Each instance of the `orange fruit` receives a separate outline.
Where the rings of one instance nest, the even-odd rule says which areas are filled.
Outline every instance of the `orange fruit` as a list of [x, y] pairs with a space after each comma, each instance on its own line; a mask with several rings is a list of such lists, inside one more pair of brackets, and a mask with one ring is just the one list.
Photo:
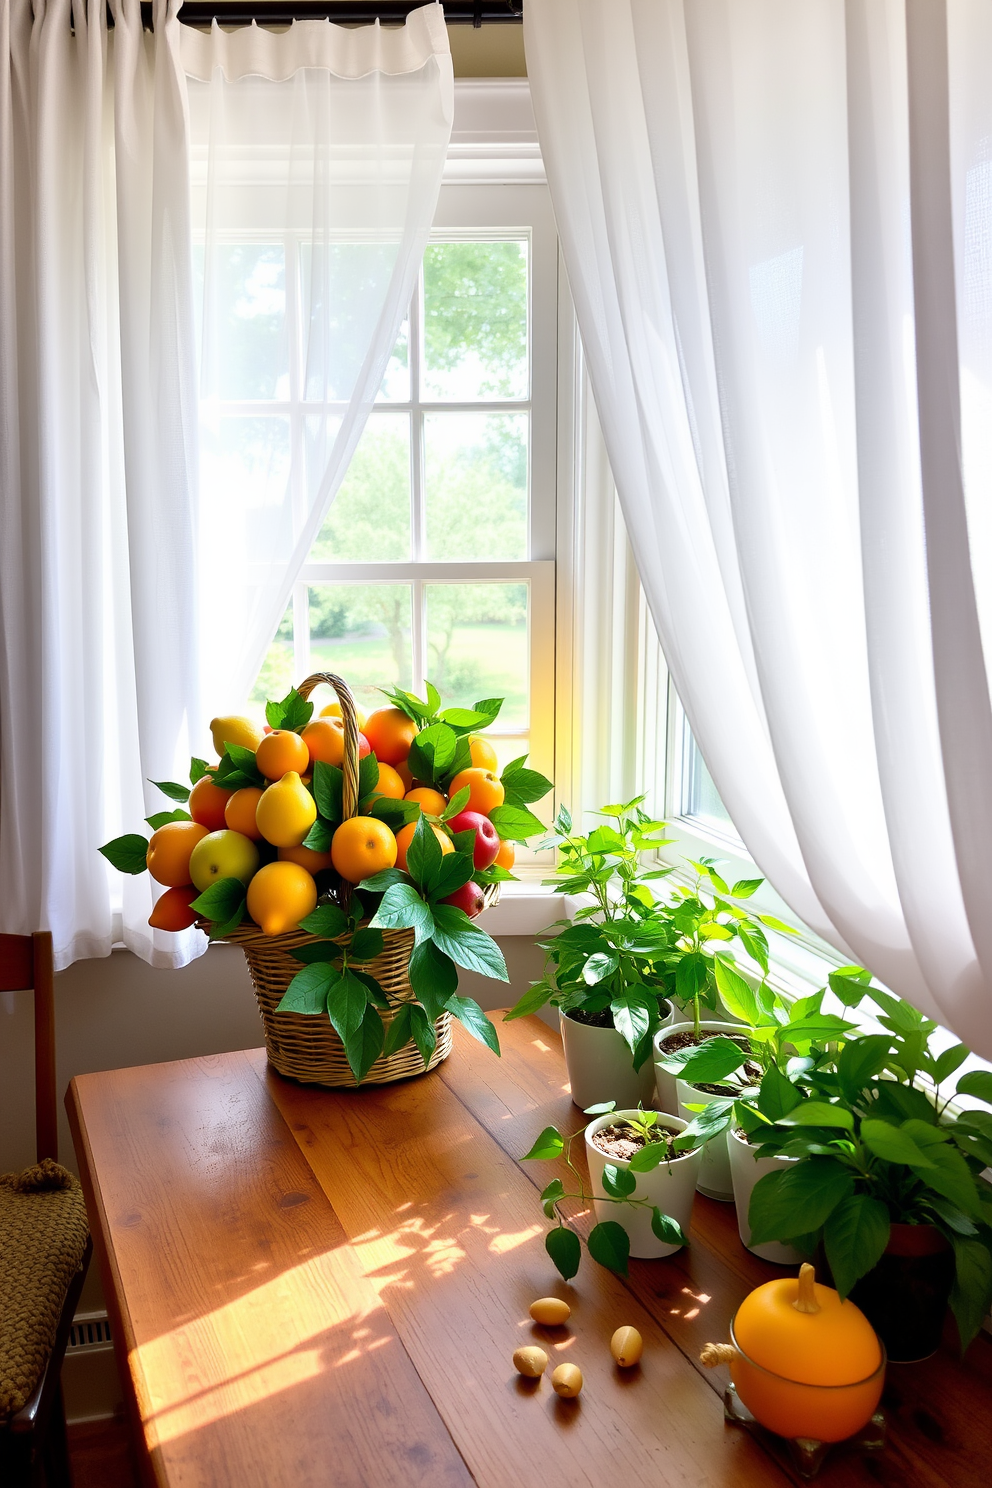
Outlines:
[[440, 816], [447, 806], [447, 801], [444, 795], [440, 792], [428, 787], [418, 787], [406, 792], [405, 799], [417, 802], [425, 815]]
[[470, 734], [468, 739], [471, 756], [472, 766], [494, 772], [498, 772], [498, 761], [496, 753], [490, 742], [478, 734]]
[[180, 887], [191, 884], [189, 868], [190, 856], [196, 844], [209, 834], [206, 825], [193, 821], [180, 821], [165, 824], [151, 835], [145, 863], [151, 876], [156, 882], [167, 887]]
[[404, 783], [395, 768], [385, 763], [379, 763], [379, 775], [377, 784], [372, 795], [398, 800], [404, 798], [405, 788]]
[[233, 793], [220, 787], [213, 782], [212, 774], [208, 773], [199, 779], [191, 790], [188, 805], [189, 812], [193, 820], [207, 827], [208, 831], [221, 830], [225, 825], [225, 810], [227, 801]]
[[289, 730], [276, 729], [262, 739], [256, 750], [256, 765], [260, 772], [270, 780], [278, 780], [290, 770], [301, 774], [309, 767], [310, 755], [306, 744], [299, 734]]
[[197, 917], [196, 912], [190, 909], [190, 904], [198, 895], [199, 891], [191, 885], [169, 887], [156, 902], [147, 923], [153, 928], [171, 931], [179, 931], [190, 927], [195, 924]]
[[358, 816], [342, 822], [335, 832], [331, 844], [331, 856], [334, 867], [343, 879], [356, 884], [378, 872], [393, 866], [397, 860], [397, 841], [388, 825], [374, 817]]
[[255, 787], [244, 787], [230, 795], [225, 806], [224, 819], [227, 827], [255, 841], [262, 840], [262, 834], [257, 825], [256, 818], [257, 805], [263, 793], [262, 789]]
[[470, 791], [469, 801], [463, 809], [475, 811], [485, 815], [504, 803], [505, 793], [503, 785], [493, 771], [481, 768], [471, 767], [458, 773], [449, 784], [449, 794], [452, 798], [462, 789], [467, 786]]
[[[344, 751], [344, 725], [342, 719], [331, 717], [326, 718], [320, 717], [307, 725], [301, 736], [308, 749], [311, 762], [319, 761], [340, 767], [343, 761]], [[358, 735], [358, 750], [359, 758], [363, 758], [370, 753], [370, 745], [361, 731]]]
[[[401, 829], [396, 838], [397, 853], [395, 862], [397, 867], [403, 870], [407, 869], [407, 853], [418, 823], [414, 822], [408, 824]], [[431, 824], [431, 828], [441, 846], [442, 856], [454, 852], [454, 846], [451, 840], [442, 829]]]
[[406, 760], [412, 743], [418, 732], [418, 725], [399, 708], [383, 708], [375, 711], [368, 716], [363, 732], [378, 760], [396, 766]]
[[515, 849], [513, 843], [506, 841], [501, 841], [498, 853], [493, 863], [508, 870], [512, 870], [515, 859]]
[[313, 911], [317, 901], [317, 889], [312, 875], [297, 863], [285, 861], [277, 861], [263, 866], [254, 875], [248, 884], [247, 903], [248, 913], [266, 935], [278, 935], [297, 929], [300, 921]]
[[[335, 717], [339, 719], [343, 717], [341, 706], [339, 702], [335, 701], [321, 708], [318, 718]], [[364, 731], [366, 715], [364, 711], [356, 707], [355, 712], [359, 730]]]
[[406, 763], [402, 762], [393, 766], [403, 783], [406, 791], [412, 790], [414, 784], [413, 777]]
[[301, 845], [280, 847], [277, 852], [277, 856], [280, 861], [287, 861], [295, 863], [314, 874], [332, 867], [332, 860], [330, 852], [321, 853]]

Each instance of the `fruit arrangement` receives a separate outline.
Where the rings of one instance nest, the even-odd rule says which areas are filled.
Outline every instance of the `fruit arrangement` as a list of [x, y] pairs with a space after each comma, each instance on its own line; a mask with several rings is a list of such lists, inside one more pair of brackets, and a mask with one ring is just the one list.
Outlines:
[[[210, 723], [217, 763], [192, 759], [188, 787], [171, 781], [153, 782], [175, 806], [147, 817], [151, 838], [129, 833], [99, 849], [114, 867], [130, 875], [147, 871], [163, 889], [148, 921], [153, 928], [175, 932], [200, 924], [216, 940], [256, 927], [263, 938], [307, 932], [306, 941], [289, 951], [303, 966], [290, 982], [276, 1011], [328, 1015], [359, 1082], [379, 1056], [414, 1042], [427, 1065], [436, 1045], [435, 1022], [446, 1010], [498, 1053], [496, 1031], [476, 1002], [457, 995], [458, 966], [507, 980], [500, 948], [474, 921], [501, 880], [513, 878], [514, 845], [546, 829], [528, 807], [553, 788], [522, 756], [499, 773], [496, 753], [481, 733], [498, 716], [502, 699], [485, 699], [472, 709], [442, 708], [438, 691], [428, 682], [426, 700], [401, 690], [384, 690], [390, 705], [363, 716], [340, 680], [321, 673], [267, 706], [264, 729], [245, 717], [220, 717]], [[370, 971], [390, 930], [414, 930], [408, 973], [412, 996], [390, 997]], [[307, 694], [320, 682], [330, 682], [339, 697], [316, 714]]]

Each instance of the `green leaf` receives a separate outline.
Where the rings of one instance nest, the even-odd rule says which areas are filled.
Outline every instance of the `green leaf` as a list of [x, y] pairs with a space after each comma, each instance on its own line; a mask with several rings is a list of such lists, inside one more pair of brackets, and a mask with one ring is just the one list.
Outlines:
[[[327, 1000], [328, 1015], [332, 1025], [344, 1044], [347, 1054], [349, 1039], [353, 1038], [360, 1029], [369, 1000], [367, 987], [349, 970], [343, 970], [330, 988]], [[349, 1062], [357, 1077], [357, 1072], [349, 1054]]]
[[824, 1245], [836, 1287], [842, 1299], [848, 1296], [856, 1281], [875, 1266], [884, 1252], [889, 1240], [890, 1224], [888, 1209], [883, 1202], [864, 1194], [852, 1194], [840, 1202], [827, 1217], [824, 1228]]
[[746, 951], [757, 964], [765, 977], [769, 969], [769, 955], [767, 939], [759, 926], [751, 921], [741, 921], [737, 927], [737, 932], [742, 945]]
[[677, 1221], [664, 1213], [656, 1206], [652, 1209], [651, 1228], [656, 1237], [665, 1244], [684, 1246], [688, 1244], [688, 1240]]
[[364, 801], [375, 789], [379, 781], [379, 765], [374, 753], [370, 753], [359, 760], [359, 772], [358, 795], [360, 801]]
[[505, 790], [505, 804], [525, 806], [542, 799], [553, 789], [552, 782], [537, 771], [524, 768], [516, 761], [504, 770], [500, 778]]
[[887, 1162], [931, 1169], [933, 1165], [932, 1161], [913, 1139], [900, 1128], [878, 1119], [866, 1119], [861, 1122], [860, 1138], [873, 1154]]
[[616, 1221], [606, 1221], [595, 1225], [588, 1237], [587, 1244], [591, 1257], [605, 1267], [621, 1275], [627, 1275], [630, 1246], [629, 1238], [625, 1230]]
[[159, 812], [145, 818], [147, 824], [151, 827], [153, 832], [165, 825], [174, 822], [191, 820], [189, 813], [177, 807], [177, 810]]
[[276, 1010], [280, 1012], [294, 1012], [309, 1015], [321, 1014], [325, 1012], [329, 990], [340, 975], [337, 969], [325, 963], [316, 963], [305, 967], [292, 980]]
[[246, 887], [238, 878], [228, 877], [213, 883], [191, 903], [190, 908], [199, 915], [214, 922], [225, 924], [233, 918], [239, 906], [244, 904], [246, 897]]
[[601, 1102], [590, 1106], [584, 1109], [584, 1114], [590, 1116], [594, 1116], [611, 1113], [616, 1110], [617, 1104], [615, 1100], [605, 1102]]
[[319, 815], [325, 822], [335, 825], [341, 822], [343, 814], [342, 796], [343, 790], [343, 773], [339, 767], [317, 760], [314, 765], [312, 788]]
[[556, 1217], [555, 1203], [564, 1196], [564, 1187], [560, 1178], [554, 1178], [541, 1193], [540, 1198], [546, 1217], [551, 1219]]
[[131, 875], [136, 875], [146, 871], [147, 865], [148, 840], [137, 834], [128, 834], [111, 841], [100, 848], [100, 852], [118, 871]]
[[190, 765], [189, 778], [191, 786], [194, 785], [202, 778], [210, 772], [208, 762], [198, 757], [192, 757]]
[[634, 1173], [649, 1172], [655, 1170], [660, 1164], [669, 1160], [666, 1142], [653, 1142], [647, 1144], [631, 1156], [629, 1163], [629, 1172]]
[[495, 1027], [476, 1001], [454, 994], [446, 1001], [446, 1007], [472, 1035], [487, 1046], [499, 1057], [500, 1051], [498, 1037]]
[[420, 732], [414, 740], [406, 763], [414, 778], [435, 786], [442, 781], [455, 760], [458, 738], [454, 730], [446, 724], [439, 722], [431, 725]]
[[300, 928], [313, 935], [330, 939], [334, 939], [345, 934], [348, 927], [348, 920], [343, 910], [336, 905], [322, 904], [300, 921]]
[[374, 1006], [366, 1004], [359, 1027], [342, 1040], [344, 1045], [349, 1064], [358, 1082], [362, 1081], [382, 1052], [384, 1041], [384, 1030], [380, 1015]]
[[651, 1010], [644, 999], [630, 993], [624, 996], [616, 997], [611, 1001], [610, 1008], [615, 1030], [621, 1034], [633, 1054], [638, 1051], [638, 1045], [650, 1030], [651, 1018]]
[[434, 1052], [437, 1042], [437, 1035], [434, 1021], [421, 1006], [415, 1004], [411, 1006], [412, 1035], [426, 1068]]
[[464, 786], [451, 797], [441, 816], [441, 820], [446, 822], [458, 815], [467, 807], [471, 794], [470, 787]]
[[533, 983], [530, 987], [504, 1016], [503, 1021], [510, 1021], [536, 1013], [545, 1006], [552, 994], [552, 989], [546, 979]]
[[351, 972], [366, 988], [371, 1002], [382, 1011], [388, 1011], [393, 1005], [376, 978], [365, 971], [351, 967]]
[[615, 953], [600, 951], [590, 956], [586, 961], [582, 971], [582, 980], [588, 985], [593, 986], [610, 976], [619, 968], [619, 958]]
[[149, 781], [158, 789], [170, 799], [183, 804], [188, 801], [190, 794], [190, 789], [186, 786], [169, 781]]
[[296, 960], [306, 964], [337, 961], [341, 955], [341, 947], [330, 941], [325, 940], [314, 943], [306, 943], [290, 951], [290, 955]]
[[509, 980], [503, 955], [495, 941], [484, 931], [477, 927], [463, 911], [454, 906], [437, 905], [433, 907], [434, 924], [433, 939], [440, 949], [450, 956], [455, 963], [469, 970], [503, 981]]
[[432, 911], [415, 888], [407, 883], [395, 883], [387, 889], [377, 910], [370, 923], [370, 928], [383, 929], [413, 928], [417, 944], [431, 936], [434, 925]]
[[499, 698], [490, 698], [474, 702], [475, 711], [485, 716], [487, 720], [486, 727], [496, 720], [505, 699]]
[[628, 1197], [636, 1191], [636, 1177], [628, 1171], [608, 1162], [604, 1168], [602, 1178], [602, 1186], [607, 1195], [612, 1198], [621, 1199]]
[[992, 1073], [982, 1070], [975, 1070], [967, 1072], [958, 1082], [956, 1088], [957, 1093], [975, 1097], [988, 1104], [992, 1104]]
[[814, 1041], [820, 1043], [840, 1040], [846, 1038], [851, 1031], [855, 1029], [855, 1025], [841, 1018], [832, 1015], [819, 1013], [811, 1013], [791, 1022], [783, 1028], [783, 1037], [794, 1044]]
[[475, 871], [472, 857], [464, 853], [453, 853], [444, 856], [432, 878], [430, 889], [430, 900], [442, 900], [456, 891], [471, 879]]
[[501, 840], [524, 843], [530, 837], [546, 829], [537, 817], [524, 806], [512, 805], [505, 803], [489, 812], [489, 817]]
[[434, 875], [442, 862], [442, 850], [436, 835], [425, 817], [422, 814], [418, 820], [406, 854], [407, 871], [416, 884], [426, 892]]
[[698, 952], [690, 952], [681, 956], [676, 966], [675, 989], [675, 997], [680, 1004], [687, 1005], [702, 991], [706, 984], [711, 964], [709, 958]]
[[785, 1126], [811, 1126], [835, 1128], [853, 1131], [854, 1125], [854, 1116], [842, 1106], [823, 1101], [807, 1100], [799, 1103], [790, 1111], [779, 1119], [779, 1124]]
[[950, 1297], [950, 1305], [957, 1322], [962, 1352], [979, 1331], [992, 1303], [992, 1256], [987, 1243], [982, 1240], [952, 1237], [956, 1263], [955, 1277]]
[[369, 961], [382, 954], [384, 942], [381, 930], [370, 928], [359, 928], [353, 934], [350, 945], [347, 949], [349, 960], [364, 961]]
[[440, 721], [457, 731], [466, 733], [485, 728], [491, 720], [490, 715], [479, 711], [455, 707], [444, 709], [438, 716]]
[[541, 1133], [531, 1148], [520, 1160], [553, 1160], [561, 1156], [564, 1150], [564, 1140], [555, 1126], [548, 1126]]
[[303, 845], [316, 852], [329, 853], [335, 828], [332, 824], [319, 815], [304, 840]]
[[870, 1035], [850, 1040], [841, 1050], [837, 1063], [837, 1071], [841, 1089], [848, 1101], [854, 1102], [873, 1078], [885, 1067], [893, 1041], [890, 1035]]
[[728, 1098], [716, 1098], [708, 1101], [703, 1110], [699, 1112], [675, 1140], [676, 1149], [680, 1152], [693, 1150], [720, 1135], [728, 1129], [732, 1118], [735, 1102]]
[[545, 1239], [545, 1248], [554, 1265], [566, 1282], [577, 1274], [581, 1258], [581, 1248], [579, 1240], [574, 1232], [563, 1226], [559, 1226], [549, 1232]]
[[758, 1110], [772, 1122], [777, 1122], [791, 1111], [800, 1103], [801, 1097], [797, 1089], [780, 1071], [775, 1065], [771, 1065], [762, 1078], [757, 1099]]
[[385, 1033], [383, 1055], [388, 1057], [396, 1053], [410, 1043], [412, 1038], [412, 1005], [408, 1003], [402, 1003], [396, 1011]]
[[764, 879], [758, 878], [756, 879], [745, 879], [737, 881], [729, 891], [731, 897], [739, 899], [751, 897], [763, 884]]
[[313, 705], [294, 688], [279, 702], [268, 701], [265, 708], [266, 720], [273, 730], [282, 729], [295, 732], [299, 732], [309, 723], [314, 711]]
[[210, 925], [208, 932], [208, 937], [212, 942], [224, 939], [228, 935], [242, 922], [246, 912], [246, 901], [242, 899], [229, 919], [222, 923], [215, 922]]
[[956, 1071], [968, 1056], [970, 1052], [966, 1046], [960, 1043], [946, 1049], [935, 1059], [933, 1075], [936, 1083], [940, 1084]]
[[719, 1036], [708, 1040], [696, 1047], [678, 1050], [660, 1060], [662, 1068], [693, 1084], [711, 1083], [720, 1081], [741, 1067], [748, 1059], [748, 1053], [734, 1041], [725, 1037]]
[[445, 1008], [448, 1000], [457, 991], [458, 977], [456, 968], [451, 959], [429, 939], [414, 946], [410, 956], [409, 977], [412, 989], [433, 1023]]
[[376, 893], [382, 893], [394, 884], [398, 883], [411, 884], [411, 879], [401, 870], [394, 867], [382, 871], [361, 881], [361, 890]]
[[[974, 1217], [982, 1218], [982, 1207], [978, 1185], [964, 1157], [950, 1143], [929, 1148], [928, 1157], [933, 1162], [924, 1172], [918, 1174], [927, 1186], [948, 1199], [964, 1212]], [[921, 1164], [914, 1164], [914, 1170], [918, 1170]]]
[[748, 1217], [752, 1245], [778, 1240], [785, 1241], [819, 1229], [836, 1206], [853, 1192], [854, 1180], [850, 1170], [833, 1158], [810, 1157], [783, 1171], [772, 1172], [759, 1179], [752, 1192]]
[[[399, 800], [384, 796], [376, 796], [372, 801], [369, 809], [372, 816], [386, 823], [394, 833], [398, 833], [402, 827], [419, 818], [422, 813], [419, 803], [415, 801]], [[389, 872], [395, 870], [383, 870]]]
[[731, 1015], [752, 1026], [761, 1021], [760, 1011], [754, 991], [741, 975], [718, 956], [715, 960], [713, 967], [717, 988], [724, 1005]]

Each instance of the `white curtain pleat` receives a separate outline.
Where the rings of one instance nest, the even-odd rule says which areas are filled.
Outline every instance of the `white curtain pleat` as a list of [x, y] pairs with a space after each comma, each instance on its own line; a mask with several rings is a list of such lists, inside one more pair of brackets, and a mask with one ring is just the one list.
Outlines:
[[[142, 817], [165, 804], [150, 779], [174, 778], [199, 724], [195, 661], [195, 465], [174, 453], [195, 425], [187, 399], [194, 365], [182, 72], [175, 65], [175, 16], [158, 0], [154, 36], [142, 33], [139, 0], [121, 0], [109, 35], [104, 2], [10, 0], [0, 11], [0, 480], [0, 926], [11, 933], [51, 928], [59, 968], [81, 957], [108, 954], [115, 939], [113, 898], [120, 882], [97, 852], [108, 837], [142, 829]], [[124, 942], [155, 965], [181, 966], [204, 945], [199, 931], [171, 937], [148, 929], [152, 884], [146, 877], [123, 881]]]
[[452, 67], [442, 9], [434, 3], [411, 13], [402, 28], [344, 28], [325, 22], [298, 22], [282, 35], [251, 28], [228, 35], [215, 26], [209, 35], [184, 29], [183, 54], [190, 80], [195, 251], [202, 256], [201, 443], [204, 451], [201, 524], [204, 687], [215, 713], [242, 708], [370, 413], [414, 289], [440, 186], [454, 112]]
[[987, 84], [992, 16], [975, 0], [613, 0], [546, 0], [525, 10], [525, 47], [539, 133], [594, 392], [644, 589], [693, 732], [726, 806], [756, 862], [793, 910], [829, 941], [988, 1057], [992, 1054], [992, 923], [983, 907], [992, 847], [992, 714], [984, 646], [992, 643], [992, 148], [992, 93]]

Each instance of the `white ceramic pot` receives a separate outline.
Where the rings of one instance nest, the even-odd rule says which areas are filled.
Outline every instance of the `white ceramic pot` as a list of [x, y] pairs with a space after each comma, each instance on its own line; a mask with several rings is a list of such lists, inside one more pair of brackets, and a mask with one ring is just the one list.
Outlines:
[[[689, 1123], [698, 1113], [687, 1109], [690, 1104], [702, 1104], [713, 1098], [709, 1093], [699, 1090], [659, 1067], [661, 1055], [660, 1045], [666, 1037], [685, 1031], [693, 1031], [692, 1021], [674, 1022], [658, 1032], [654, 1042], [659, 1109], [676, 1113]], [[698, 1183], [699, 1191], [710, 1197], [726, 1202], [732, 1201], [734, 1195], [728, 1147], [725, 1132], [709, 1141], [704, 1148]], [[740, 1034], [742, 1025], [725, 1021], [701, 1020], [700, 1030], [718, 1033]]]
[[791, 1246], [777, 1241], [755, 1246], [751, 1245], [748, 1216], [751, 1193], [758, 1180], [768, 1174], [791, 1165], [796, 1159], [775, 1156], [758, 1159], [752, 1146], [731, 1129], [727, 1134], [727, 1142], [740, 1237], [745, 1247], [764, 1260], [780, 1264], [798, 1265], [805, 1258]]
[[[583, 1110], [593, 1105], [613, 1100], [619, 1108], [653, 1107], [655, 1100], [655, 1070], [650, 1057], [638, 1072], [633, 1067], [630, 1049], [620, 1034], [613, 1028], [598, 1028], [580, 1023], [561, 1013], [560, 1025], [573, 1102]], [[672, 1014], [669, 1004], [669, 1019]]]
[[[601, 1222], [612, 1220], [620, 1224], [630, 1238], [630, 1256], [638, 1258], [661, 1258], [675, 1253], [681, 1247], [660, 1241], [651, 1228], [651, 1208], [635, 1208], [627, 1204], [611, 1202], [605, 1198], [602, 1177], [605, 1166], [610, 1162], [619, 1169], [628, 1169], [629, 1162], [609, 1157], [593, 1144], [591, 1137], [599, 1129], [637, 1113], [630, 1108], [599, 1117], [590, 1123], [585, 1132], [586, 1152], [597, 1220]], [[636, 1174], [637, 1184], [631, 1198], [644, 1199], [678, 1222], [684, 1233], [688, 1234], [702, 1153], [697, 1149], [660, 1165], [652, 1172]], [[665, 1124], [670, 1130], [684, 1131], [686, 1122], [668, 1115]]]

